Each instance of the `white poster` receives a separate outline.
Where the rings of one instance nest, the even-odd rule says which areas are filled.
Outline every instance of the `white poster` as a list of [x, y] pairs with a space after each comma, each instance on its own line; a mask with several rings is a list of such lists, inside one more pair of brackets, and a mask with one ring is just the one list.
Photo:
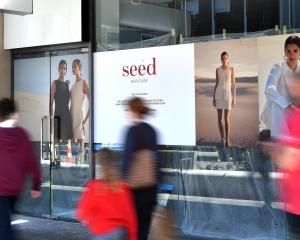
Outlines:
[[125, 111], [124, 101], [130, 97], [137, 96], [144, 98], [153, 110], [155, 114], [145, 120], [151, 124], [159, 131], [159, 143], [165, 145], [195, 145], [195, 93], [194, 70], [194, 44], [181, 45], [108, 52], [95, 53], [94, 60], [94, 142], [108, 144], [119, 143], [123, 143], [124, 131], [129, 123]]

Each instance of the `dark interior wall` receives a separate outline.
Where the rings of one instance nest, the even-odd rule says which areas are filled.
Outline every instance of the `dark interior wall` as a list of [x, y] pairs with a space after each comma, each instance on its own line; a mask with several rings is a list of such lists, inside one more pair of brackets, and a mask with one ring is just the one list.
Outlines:
[[197, 36], [202, 36], [211, 35], [212, 33], [212, 15], [211, 4], [211, 0], [203, 0], [199, 1], [199, 12], [197, 15], [193, 15], [192, 17], [191, 24], [192, 24], [191, 29], [191, 35], [192, 37]]
[[294, 0], [293, 2], [292, 11], [293, 17], [292, 15], [293, 19], [292, 26], [294, 28], [300, 28], [300, 15], [299, 17], [300, 13], [299, 11], [300, 7], [300, 1], [298, 0]]
[[91, 28], [94, 26], [92, 25], [93, 21], [91, 21], [91, 17], [92, 13], [90, 12], [93, 1], [87, 0], [81, 0], [81, 4], [82, 8], [81, 13], [82, 13], [81, 17], [82, 23], [82, 40], [83, 42], [87, 42], [91, 40], [90, 37], [90, 28]]
[[274, 28], [275, 25], [279, 25], [279, 0], [263, 0], [265, 1], [257, 0], [248, 0], [247, 3], [247, 26], [248, 24], [247, 30], [248, 32], [259, 31]]
[[[280, 16], [279, 15], [279, 0], [248, 0], [246, 8], [247, 22], [247, 31], [250, 32], [259, 31], [274, 28], [275, 25], [279, 25]], [[230, 12], [219, 13], [215, 13], [215, 34], [221, 34], [224, 27], [226, 29], [228, 33], [237, 33], [244, 32], [244, 0], [230, 0]], [[192, 36], [203, 36], [212, 34], [212, 21], [211, 0], [199, 0], [199, 14], [192, 16]], [[295, 1], [295, 8], [300, 8], [300, 1]], [[295, 19], [295, 25], [300, 24], [300, 18]]]
[[230, 12], [226, 13], [216, 13], [215, 16], [215, 33], [220, 35], [223, 31], [223, 27], [224, 28], [226, 29], [228, 33], [235, 33], [244, 32], [244, 10], [243, 12], [244, 6], [244, 1], [242, 0], [231, 0], [230, 3]]

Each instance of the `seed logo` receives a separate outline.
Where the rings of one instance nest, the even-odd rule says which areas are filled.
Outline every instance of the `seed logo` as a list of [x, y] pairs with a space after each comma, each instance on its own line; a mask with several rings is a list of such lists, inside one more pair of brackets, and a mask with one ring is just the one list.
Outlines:
[[157, 74], [156, 67], [156, 59], [154, 56], [152, 59], [152, 62], [147, 65], [145, 64], [135, 65], [129, 66], [127, 65], [122, 67], [122, 76], [125, 77], [136, 77], [142, 76], [140, 77], [147, 75], [152, 76], [150, 75], [155, 75]]

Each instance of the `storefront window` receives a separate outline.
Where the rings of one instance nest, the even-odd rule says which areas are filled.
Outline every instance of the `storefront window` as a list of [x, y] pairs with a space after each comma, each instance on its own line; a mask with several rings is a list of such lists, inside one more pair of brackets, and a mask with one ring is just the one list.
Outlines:
[[136, 48], [166, 45], [170, 45], [192, 40], [206, 41], [215, 39], [248, 37], [252, 33], [263, 35], [272, 35], [287, 32], [300, 26], [297, 16], [296, 10], [299, 4], [297, 1], [268, 0], [264, 1], [254, 0], [228, 0], [224, 1], [214, 0], [172, 0], [166, 1], [144, 0], [113, 0], [109, 1], [99, 0], [95, 0], [95, 51], [105, 51]]
[[[299, 22], [296, 16], [297, 1], [271, 0], [167, 0], [163, 1], [147, 0], [95, 0], [96, 11], [95, 52], [154, 47], [190, 43], [194, 43], [194, 61], [191, 65], [196, 68], [192, 75], [195, 92], [189, 95], [195, 97], [196, 121], [196, 143], [180, 146], [173, 144], [160, 146], [160, 157], [164, 184], [173, 185], [168, 197], [169, 205], [174, 211], [175, 224], [184, 234], [207, 237], [227, 239], [249, 239], [254, 236], [260, 239], [286, 239], [286, 221], [278, 195], [280, 191], [275, 181], [281, 178], [270, 159], [257, 144], [260, 118], [265, 102], [264, 88], [272, 65], [282, 60], [284, 42], [287, 36], [281, 36], [282, 33], [296, 32]], [[176, 85], [169, 84], [172, 93], [187, 82], [190, 71], [183, 71], [188, 64], [188, 57], [168, 53], [164, 63], [160, 58], [159, 67], [165, 70], [170, 64], [174, 68], [165, 75], [141, 77], [137, 76], [136, 66], [143, 66], [148, 59], [152, 59], [151, 66], [155, 65], [153, 56], [149, 56], [149, 50], [154, 55], [155, 50], [143, 49], [146, 57], [137, 54], [137, 50], [105, 53], [96, 53], [94, 60], [98, 64], [95, 78], [103, 83], [109, 79], [111, 86], [120, 86], [124, 83], [113, 83], [123, 78], [114, 69], [132, 67], [133, 75], [128, 84], [132, 84], [135, 96], [145, 96], [149, 98], [158, 93], [157, 89], [163, 89], [165, 79], [172, 79], [175, 83], [174, 76], [184, 72], [185, 76]], [[217, 112], [213, 105], [213, 98], [216, 79], [216, 71], [221, 71], [220, 55], [226, 50], [232, 60], [230, 66], [235, 68], [237, 107], [232, 113], [232, 144], [225, 144], [222, 135]], [[153, 78], [162, 85], [156, 88], [137, 88]], [[188, 98], [182, 89], [175, 97]], [[178, 136], [179, 128], [172, 128], [174, 135]], [[113, 98], [111, 93], [105, 102], [106, 105]], [[177, 104], [175, 108], [182, 114], [183, 110]], [[167, 93], [161, 93], [161, 99], [166, 99]], [[108, 66], [106, 62], [115, 63], [116, 67]], [[261, 38], [261, 36], [277, 35], [272, 37]], [[98, 89], [108, 86], [99, 84]], [[191, 125], [186, 124], [185, 133]], [[121, 93], [114, 103], [121, 99]], [[104, 99], [99, 95], [99, 103]], [[126, 88], [122, 88], [122, 93], [126, 92]]]

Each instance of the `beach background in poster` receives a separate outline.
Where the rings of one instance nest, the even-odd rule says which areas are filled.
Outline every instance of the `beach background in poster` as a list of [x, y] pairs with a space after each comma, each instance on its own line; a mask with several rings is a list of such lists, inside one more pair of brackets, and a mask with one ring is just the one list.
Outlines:
[[231, 134], [230, 139], [232, 146], [241, 147], [246, 147], [255, 145], [257, 140], [258, 134], [259, 119], [258, 114], [258, 86], [257, 43], [257, 39], [240, 39], [236, 40], [231, 40], [201, 43], [195, 44], [195, 86], [196, 108], [196, 139], [197, 145], [221, 145], [221, 139], [218, 127], [217, 111], [213, 104], [213, 96], [215, 84], [215, 78], [216, 69], [221, 66], [221, 62], [220, 57], [222, 52], [225, 51], [229, 53], [230, 66], [234, 67], [236, 78], [236, 98], [237, 104], [231, 111], [230, 124], [231, 122]]

